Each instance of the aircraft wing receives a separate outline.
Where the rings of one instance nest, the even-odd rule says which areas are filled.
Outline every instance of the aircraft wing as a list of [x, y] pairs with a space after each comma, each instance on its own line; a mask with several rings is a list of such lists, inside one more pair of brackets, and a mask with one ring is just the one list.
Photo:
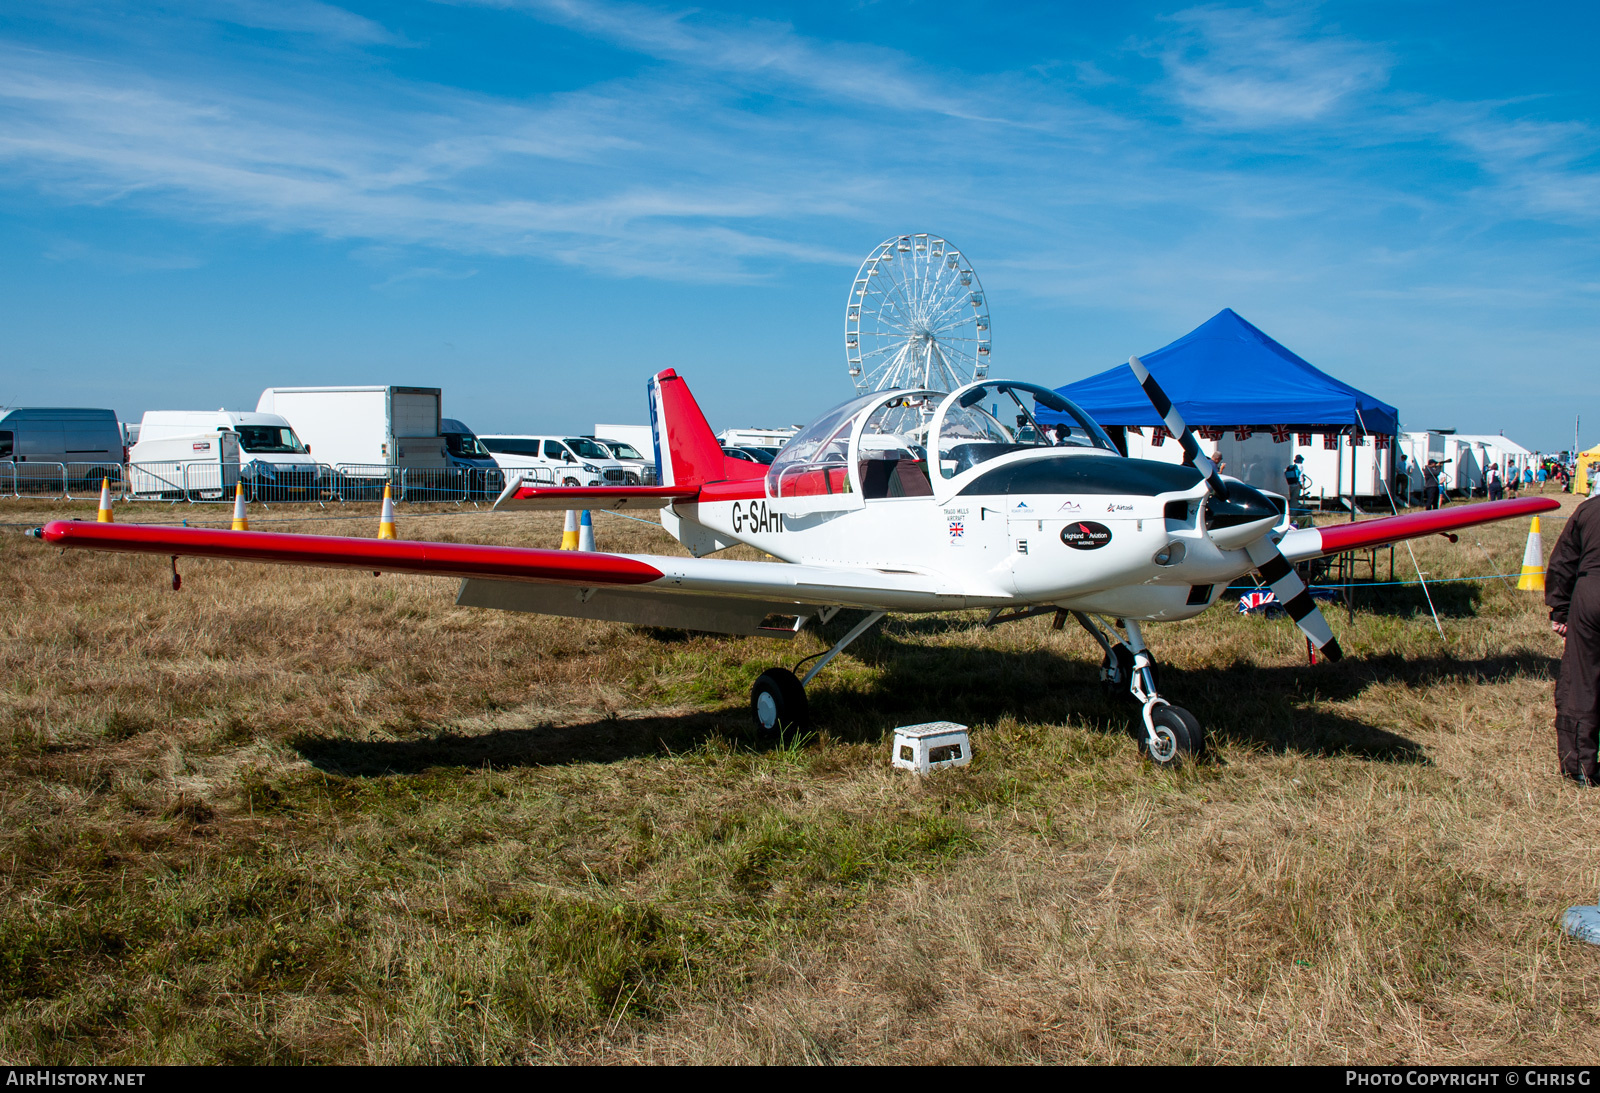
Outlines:
[[1453, 531], [1505, 519], [1535, 515], [1558, 508], [1560, 503], [1553, 498], [1529, 497], [1466, 505], [1347, 523], [1335, 523], [1320, 527], [1293, 530], [1284, 535], [1278, 547], [1286, 559], [1293, 562], [1435, 534], [1447, 534]]
[[772, 632], [762, 621], [773, 614], [794, 616], [777, 629], [792, 633], [808, 617], [828, 607], [924, 611], [961, 609], [969, 605], [967, 594], [936, 575], [919, 571], [492, 546], [56, 520], [40, 530], [39, 537], [56, 546], [173, 556], [187, 556], [465, 578], [458, 602], [470, 605], [734, 633]]

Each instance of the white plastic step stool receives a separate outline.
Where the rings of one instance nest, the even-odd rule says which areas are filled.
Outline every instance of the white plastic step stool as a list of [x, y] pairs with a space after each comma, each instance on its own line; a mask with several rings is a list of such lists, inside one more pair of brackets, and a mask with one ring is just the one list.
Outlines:
[[933, 770], [966, 765], [971, 762], [971, 746], [967, 726], [946, 721], [897, 728], [894, 733], [891, 758], [893, 766], [924, 774]]

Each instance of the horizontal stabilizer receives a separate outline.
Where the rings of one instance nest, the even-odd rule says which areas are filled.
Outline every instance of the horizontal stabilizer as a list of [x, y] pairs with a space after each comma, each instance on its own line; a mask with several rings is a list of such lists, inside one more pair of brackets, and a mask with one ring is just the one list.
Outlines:
[[675, 501], [693, 501], [698, 495], [698, 487], [665, 486], [565, 487], [536, 485], [527, 487], [519, 478], [511, 483], [496, 502], [496, 510], [520, 511], [607, 510], [658, 508]]

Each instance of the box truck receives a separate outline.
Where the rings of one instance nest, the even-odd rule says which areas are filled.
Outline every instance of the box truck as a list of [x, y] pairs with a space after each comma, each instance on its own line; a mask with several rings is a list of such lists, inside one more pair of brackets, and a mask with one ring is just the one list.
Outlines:
[[258, 401], [257, 412], [281, 415], [290, 422], [321, 463], [335, 467], [372, 468], [376, 476], [383, 476], [382, 468], [446, 469], [450, 466], [446, 441], [441, 430], [441, 389], [397, 386], [347, 386], [343, 387], [282, 387], [265, 389]]

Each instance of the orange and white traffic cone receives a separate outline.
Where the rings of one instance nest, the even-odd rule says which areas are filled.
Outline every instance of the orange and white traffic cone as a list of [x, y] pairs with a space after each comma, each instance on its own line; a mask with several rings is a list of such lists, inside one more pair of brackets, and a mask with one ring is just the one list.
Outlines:
[[579, 541], [577, 519], [577, 514], [575, 510], [566, 510], [565, 521], [560, 549], [565, 550], [575, 550], [579, 548]]
[[386, 483], [383, 498], [378, 539], [397, 539], [394, 510], [390, 485]]
[[579, 517], [578, 540], [577, 549], [581, 551], [594, 552], [596, 548], [595, 545], [593, 524], [590, 510], [581, 510]]
[[242, 480], [236, 484], [236, 495], [231, 530], [238, 531], [248, 531], [249, 529], [246, 513], [246, 503]]
[[1542, 540], [1539, 517], [1535, 516], [1532, 520], [1523, 560], [1521, 574], [1517, 586], [1518, 590], [1545, 591], [1545, 567], [1542, 549]]
[[109, 477], [103, 479], [97, 518], [97, 522], [112, 523], [114, 521], [109, 492]]

